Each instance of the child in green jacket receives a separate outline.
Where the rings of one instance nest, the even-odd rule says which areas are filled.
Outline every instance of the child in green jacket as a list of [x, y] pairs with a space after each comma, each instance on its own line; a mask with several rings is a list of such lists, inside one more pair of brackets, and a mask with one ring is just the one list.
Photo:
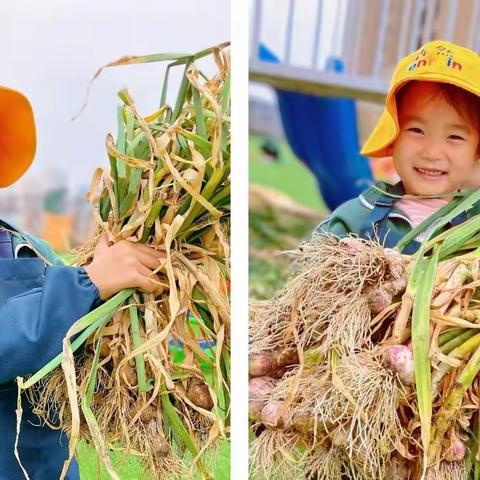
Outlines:
[[[395, 168], [401, 180], [396, 186], [380, 183], [363, 192], [358, 198], [348, 201], [333, 212], [328, 219], [317, 228], [317, 232], [325, 231], [341, 236], [351, 233], [367, 239], [376, 239], [387, 247], [393, 247], [409, 231], [423, 222], [448, 203], [463, 186], [471, 183], [474, 167], [479, 160], [480, 104], [480, 58], [475, 52], [445, 41], [438, 40], [426, 44], [417, 51], [400, 60], [393, 75], [384, 110], [373, 132], [362, 149], [362, 154], [371, 157], [392, 156]], [[436, 226], [433, 219], [414, 240], [404, 249], [404, 253], [414, 253], [427, 233]], [[453, 220], [450, 226], [459, 224], [480, 211], [476, 206]]]
[[[104, 238], [96, 249], [93, 260], [85, 269], [65, 266], [46, 243], [36, 238], [14, 225], [0, 220], [0, 444], [0, 480], [21, 480], [24, 476], [14, 454], [17, 392], [15, 377], [28, 375], [40, 369], [62, 350], [62, 340], [72, 324], [111, 296], [124, 288], [137, 287], [147, 292], [154, 292], [158, 287], [152, 272], [159, 264], [163, 254], [143, 245], [122, 240], [110, 247]], [[0, 188], [6, 188], [21, 177], [33, 160], [36, 144], [34, 120], [30, 102], [19, 92], [0, 86]], [[31, 480], [53, 480], [59, 478], [64, 461], [68, 456], [68, 440], [58, 432], [42, 425], [24, 397], [23, 408], [24, 412], [18, 446], [19, 456]], [[79, 480], [78, 465], [73, 461], [66, 476], [67, 480]]]

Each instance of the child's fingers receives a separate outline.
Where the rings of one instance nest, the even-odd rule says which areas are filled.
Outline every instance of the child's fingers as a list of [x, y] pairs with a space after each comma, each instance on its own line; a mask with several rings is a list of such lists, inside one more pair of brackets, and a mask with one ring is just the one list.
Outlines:
[[153, 248], [143, 244], [134, 242], [128, 242], [127, 240], [128, 245], [136, 251], [141, 252], [147, 255], [153, 256], [157, 258], [164, 258], [167, 256], [166, 255], [165, 251], [161, 250], [157, 250]]
[[159, 258], [158, 256], [154, 255], [150, 255], [144, 252], [135, 252], [135, 258], [144, 266], [151, 270], [153, 270], [159, 267], [164, 259], [163, 257]]
[[153, 274], [151, 270], [140, 264], [138, 265], [137, 274], [138, 274], [137, 279], [138, 283], [137, 287], [141, 289], [147, 293], [151, 293], [158, 289], [158, 278]]
[[156, 287], [154, 283], [147, 277], [139, 274], [136, 283], [137, 283], [136, 287], [146, 293], [152, 293], [155, 289]]

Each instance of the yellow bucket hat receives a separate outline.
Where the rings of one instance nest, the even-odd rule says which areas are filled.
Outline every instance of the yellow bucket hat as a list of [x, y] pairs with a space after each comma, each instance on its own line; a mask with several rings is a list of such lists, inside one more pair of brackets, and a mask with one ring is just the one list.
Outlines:
[[393, 74], [389, 90], [387, 95], [385, 108], [372, 133], [361, 150], [362, 155], [372, 157], [384, 157], [388, 155], [387, 149], [397, 137], [399, 132], [396, 101], [395, 95], [404, 84], [412, 80], [448, 83], [459, 87], [480, 97], [480, 56], [472, 50], [441, 40], [436, 40], [423, 45], [419, 50], [407, 56], [400, 60]]
[[0, 86], [0, 188], [5, 187], [10, 185], [20, 178], [28, 168], [32, 162], [35, 154], [36, 146], [36, 135], [34, 118], [32, 108], [27, 98], [19, 92], [6, 87]]

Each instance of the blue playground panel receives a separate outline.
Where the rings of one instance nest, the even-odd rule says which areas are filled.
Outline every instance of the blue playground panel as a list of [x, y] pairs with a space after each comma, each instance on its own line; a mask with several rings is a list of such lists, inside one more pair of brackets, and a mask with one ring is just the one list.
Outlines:
[[[323, 198], [330, 210], [334, 210], [338, 206], [348, 200], [357, 196], [366, 188], [374, 182], [368, 160], [359, 154], [359, 144], [355, 102], [351, 99], [317, 96], [275, 89], [285, 135], [292, 150], [297, 157], [308, 166], [316, 178]], [[259, 57], [262, 61], [279, 63], [279, 59], [264, 45], [259, 46]], [[344, 71], [341, 59], [329, 59], [326, 70], [338, 72]]]

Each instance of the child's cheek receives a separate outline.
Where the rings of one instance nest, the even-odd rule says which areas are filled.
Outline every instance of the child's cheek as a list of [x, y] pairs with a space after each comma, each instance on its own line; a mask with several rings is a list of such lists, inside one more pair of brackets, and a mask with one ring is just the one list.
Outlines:
[[473, 166], [471, 171], [467, 178], [466, 182], [464, 186], [467, 188], [475, 189], [480, 188], [480, 164], [477, 160]]

